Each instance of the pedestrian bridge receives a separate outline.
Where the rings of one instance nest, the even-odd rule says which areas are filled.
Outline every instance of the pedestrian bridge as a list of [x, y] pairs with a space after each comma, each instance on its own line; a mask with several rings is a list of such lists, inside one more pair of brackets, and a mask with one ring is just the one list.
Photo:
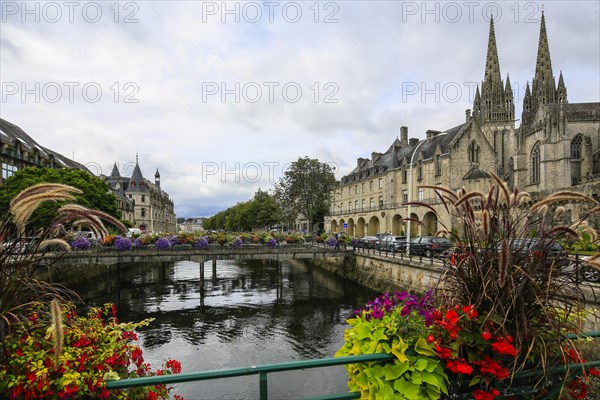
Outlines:
[[[107, 265], [130, 263], [182, 261], [187, 260], [202, 263], [212, 260], [235, 260], [262, 259], [282, 261], [288, 259], [312, 259], [336, 257], [343, 257], [353, 253], [352, 250], [335, 249], [327, 247], [309, 246], [280, 245], [272, 249], [259, 245], [245, 245], [239, 248], [212, 246], [207, 249], [196, 249], [191, 247], [177, 246], [165, 249], [158, 249], [154, 247], [133, 248], [129, 251], [119, 251], [113, 248], [100, 247], [95, 249], [83, 251], [73, 251], [65, 254], [52, 263], [56, 266]], [[56, 255], [48, 255], [48, 259], [54, 259]]]

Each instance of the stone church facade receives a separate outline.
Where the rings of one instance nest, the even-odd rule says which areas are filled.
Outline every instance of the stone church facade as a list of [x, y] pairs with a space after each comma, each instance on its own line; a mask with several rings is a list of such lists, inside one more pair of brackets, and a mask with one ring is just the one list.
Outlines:
[[346, 231], [349, 235], [360, 237], [387, 231], [395, 235], [405, 235], [407, 231], [406, 217], [423, 223], [410, 223], [410, 237], [433, 234], [443, 226], [451, 230], [451, 220], [438, 221], [436, 214], [424, 207], [408, 207], [405, 203], [410, 200], [428, 203], [435, 209], [441, 211], [441, 205], [433, 190], [417, 187], [428, 185], [442, 185], [454, 190], [464, 187], [468, 190], [487, 190], [490, 179], [489, 172], [493, 172], [505, 179], [511, 187], [515, 185], [531, 194], [534, 200], [553, 192], [567, 189], [585, 193], [598, 198], [600, 194], [600, 103], [569, 103], [565, 81], [561, 71], [557, 84], [552, 69], [544, 15], [542, 12], [536, 67], [531, 87], [527, 84], [519, 127], [515, 127], [515, 113], [514, 100], [509, 77], [504, 82], [500, 72], [493, 17], [490, 24], [484, 79], [476, 91], [472, 110], [466, 110], [464, 122], [444, 131], [428, 131], [424, 140], [408, 138], [408, 127], [401, 127], [399, 135], [384, 153], [373, 152], [370, 159], [358, 158], [356, 167], [347, 175], [342, 177], [332, 196], [330, 215], [325, 218], [325, 229], [331, 232]]

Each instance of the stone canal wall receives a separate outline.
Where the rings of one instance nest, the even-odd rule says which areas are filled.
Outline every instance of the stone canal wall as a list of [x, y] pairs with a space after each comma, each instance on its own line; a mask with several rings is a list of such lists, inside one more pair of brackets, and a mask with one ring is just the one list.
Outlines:
[[[340, 258], [326, 258], [311, 260], [311, 263], [342, 277], [349, 279], [379, 292], [409, 289], [414, 292], [419, 292], [423, 293], [436, 286], [442, 272], [442, 265], [424, 260], [425, 263], [419, 262], [418, 258], [400, 260], [396, 258], [391, 258], [385, 255], [369, 254], [355, 254]], [[304, 262], [297, 259], [295, 262]]]

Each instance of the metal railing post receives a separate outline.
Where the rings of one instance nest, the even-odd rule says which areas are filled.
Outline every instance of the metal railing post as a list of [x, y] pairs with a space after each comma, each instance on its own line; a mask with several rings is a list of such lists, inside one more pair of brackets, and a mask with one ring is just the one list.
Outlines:
[[267, 378], [268, 380], [267, 372], [260, 372], [259, 375], [260, 395], [260, 400], [268, 400], [268, 383]]

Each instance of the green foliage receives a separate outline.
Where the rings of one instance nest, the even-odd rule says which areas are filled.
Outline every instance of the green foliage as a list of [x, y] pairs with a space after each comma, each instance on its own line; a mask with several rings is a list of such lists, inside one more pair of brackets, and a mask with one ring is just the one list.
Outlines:
[[275, 185], [275, 195], [284, 212], [285, 217], [291, 221], [295, 220], [300, 214], [306, 217], [310, 222], [310, 231], [318, 224], [321, 224], [330, 207], [330, 193], [337, 183], [331, 165], [305, 156], [292, 163], [283, 176]]
[[[177, 373], [181, 372], [181, 364], [175, 360], [168, 360], [163, 368], [157, 371], [152, 371], [149, 364], [145, 363], [134, 330], [150, 323], [152, 318], [136, 323], [119, 323], [116, 317], [116, 308], [108, 303], [103, 308], [92, 308], [86, 316], [76, 316], [74, 304], [63, 305], [60, 318], [51, 319], [48, 307], [40, 304], [22, 324], [15, 325], [12, 331], [6, 338], [5, 362], [0, 367], [0, 393], [13, 398], [42, 398], [47, 399], [84, 398], [151, 399], [169, 399], [170, 388], [161, 385], [108, 392], [105, 387], [106, 381], [110, 380]], [[57, 322], [61, 327], [56, 329]]]
[[[10, 200], [23, 190], [36, 184], [43, 183], [59, 183], [68, 185], [78, 189], [83, 192], [75, 195], [76, 203], [88, 208], [102, 211], [118, 219], [121, 218], [121, 212], [117, 207], [114, 194], [109, 190], [109, 186], [102, 180], [82, 170], [41, 168], [25, 168], [18, 171], [6, 180], [0, 193], [0, 215], [4, 215], [8, 210]], [[48, 225], [58, 209], [64, 202], [60, 201], [55, 203], [49, 202], [40, 206], [34, 214], [28, 227], [31, 232]]]
[[251, 231], [254, 229], [266, 229], [280, 222], [281, 211], [274, 196], [265, 191], [259, 189], [250, 201], [239, 203], [232, 207], [220, 212], [204, 221], [203, 225], [205, 229], [214, 230], [243, 231]]

